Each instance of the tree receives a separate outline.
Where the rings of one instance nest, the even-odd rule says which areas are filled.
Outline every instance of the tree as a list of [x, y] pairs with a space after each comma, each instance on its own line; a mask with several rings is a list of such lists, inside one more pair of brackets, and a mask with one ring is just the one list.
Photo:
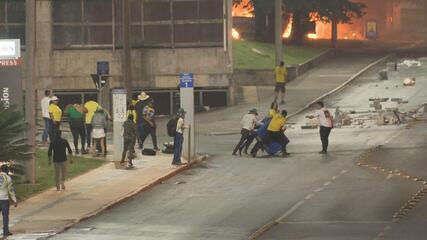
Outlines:
[[367, 6], [365, 4], [358, 2], [354, 2], [350, 0], [322, 0], [320, 1], [316, 1], [315, 11], [317, 19], [326, 22], [330, 22], [332, 27], [331, 34], [331, 44], [333, 48], [337, 48], [338, 28], [338, 23], [351, 23], [352, 18], [360, 18], [365, 14], [364, 10]]
[[15, 176], [23, 176], [26, 163], [31, 157], [30, 149], [30, 145], [27, 144], [26, 132], [29, 126], [24, 122], [23, 114], [15, 108], [12, 107], [7, 109], [0, 108], [0, 159], [1, 165], [6, 164], [11, 166]]
[[284, 0], [285, 7], [287, 12], [292, 14], [293, 19], [292, 24], [291, 41], [296, 44], [300, 44], [303, 40], [305, 35], [307, 32], [307, 28], [306, 26], [309, 21], [309, 17], [310, 13], [314, 11], [316, 4], [316, 0], [297, 0], [299, 1], [291, 0]]

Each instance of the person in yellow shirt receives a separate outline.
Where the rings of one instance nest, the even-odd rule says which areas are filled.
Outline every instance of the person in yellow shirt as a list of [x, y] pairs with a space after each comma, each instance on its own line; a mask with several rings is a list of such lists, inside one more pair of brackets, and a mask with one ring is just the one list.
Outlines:
[[96, 101], [90, 100], [85, 103], [84, 106], [87, 110], [85, 117], [85, 121], [86, 135], [87, 148], [90, 149], [91, 145], [92, 133], [93, 128], [92, 127], [92, 119], [95, 113], [99, 106], [99, 105]]
[[276, 67], [274, 71], [275, 75], [275, 82], [276, 80], [275, 89], [275, 101], [277, 101], [280, 93], [281, 101], [280, 103], [283, 104], [285, 103], [284, 98], [285, 98], [286, 86], [286, 82], [288, 73], [286, 68], [285, 65], [284, 61], [281, 61], [279, 66]]
[[281, 113], [275, 113], [272, 117], [267, 129], [267, 135], [265, 139], [263, 141], [264, 144], [268, 144], [272, 141], [274, 141], [278, 142], [282, 144], [282, 156], [285, 157], [290, 155], [287, 151], [286, 147], [289, 142], [289, 140], [285, 134], [287, 118], [287, 111], [282, 109]]
[[49, 105], [48, 110], [50, 118], [50, 126], [49, 131], [50, 129], [49, 135], [50, 139], [55, 139], [55, 134], [60, 128], [60, 126], [62, 118], [62, 111], [58, 105], [59, 101], [59, 99], [57, 96], [53, 96]]

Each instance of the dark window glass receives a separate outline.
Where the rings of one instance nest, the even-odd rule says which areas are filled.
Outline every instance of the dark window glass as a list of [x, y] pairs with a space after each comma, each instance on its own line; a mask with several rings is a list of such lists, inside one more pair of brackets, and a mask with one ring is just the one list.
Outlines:
[[195, 19], [198, 19], [198, 11], [197, 2], [195, 1], [193, 2], [173, 2], [173, 15], [175, 20]]
[[89, 27], [86, 27], [85, 34], [86, 39], [85, 40], [85, 44], [111, 44], [112, 42], [112, 30], [111, 26], [93, 26]]
[[0, 1], [0, 23], [4, 23], [5, 21], [5, 3], [4, 1]]
[[153, 98], [155, 104], [156, 114], [159, 115], [169, 115], [170, 113], [170, 93], [168, 92], [159, 92], [153, 93], [148, 92], [148, 93], [152, 99]]
[[55, 93], [55, 94], [60, 100], [58, 106], [63, 110], [65, 110], [66, 106], [70, 104], [77, 104], [82, 103], [82, 98], [81, 94], [78, 93], [74, 94], [67, 94]]
[[175, 26], [175, 40], [177, 43], [194, 42], [199, 42], [200, 34], [200, 29], [198, 24], [178, 24], [176, 25]]
[[144, 20], [147, 21], [155, 21], [166, 20], [170, 20], [170, 13], [169, 2], [145, 2], [144, 5]]
[[140, 23], [142, 19], [141, 0], [132, 0], [131, 2], [130, 0], [131, 16], [131, 21], [134, 22], [138, 22]]
[[98, 94], [94, 93], [84, 93], [84, 97], [83, 101], [84, 103], [91, 100], [96, 101], [98, 101]]
[[85, 0], [84, 3], [84, 21], [89, 22], [111, 22], [112, 20], [112, 1], [110, 0]]
[[201, 31], [201, 42], [222, 42], [223, 40], [223, 24], [219, 23], [220, 24], [202, 24], [200, 25]]
[[200, 0], [200, 18], [203, 19], [222, 19], [223, 17], [223, 0]]
[[12, 23], [25, 23], [25, 12], [26, 14], [25, 7], [25, 1], [23, 0], [15, 0], [11, 1], [7, 1], [7, 22]]
[[145, 26], [144, 30], [145, 42], [147, 44], [167, 43], [171, 43], [171, 30], [169, 25], [159, 25], [157, 26]]
[[52, 9], [53, 13], [52, 14], [54, 23], [55, 22], [81, 22], [81, 1], [79, 0], [56, 0], [52, 1]]
[[209, 106], [212, 108], [219, 107], [223, 107], [227, 106], [228, 99], [227, 98], [227, 92], [217, 91], [214, 91], [210, 92], [203, 92], [203, 106]]
[[53, 39], [54, 45], [64, 47], [70, 45], [78, 45], [83, 44], [82, 28], [78, 26], [77, 27], [71, 26], [54, 26], [53, 29]]
[[7, 37], [13, 39], [20, 39], [21, 45], [25, 45], [25, 27], [24, 25], [22, 26], [9, 26], [9, 30], [8, 35]]
[[0, 26], [0, 38], [7, 38], [7, 36], [6, 27]]

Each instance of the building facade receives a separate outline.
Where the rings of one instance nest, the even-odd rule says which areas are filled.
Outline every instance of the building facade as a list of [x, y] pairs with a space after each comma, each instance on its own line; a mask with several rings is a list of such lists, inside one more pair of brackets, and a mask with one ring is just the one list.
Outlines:
[[[168, 114], [173, 111], [173, 94], [177, 89], [179, 72], [190, 72], [195, 75], [196, 99], [197, 103], [214, 107], [230, 103], [229, 91], [232, 69], [231, 38], [228, 33], [231, 28], [231, 1], [227, 0], [130, 0], [131, 8], [130, 17], [131, 27], [131, 58], [132, 84], [136, 92], [149, 91], [158, 104], [161, 113]], [[108, 83], [103, 92], [105, 105], [109, 105], [109, 97], [111, 89], [124, 87], [122, 64], [123, 60], [122, 41], [122, 12], [123, 8], [121, 0], [36, 0], [36, 59], [35, 66], [36, 72], [35, 87], [40, 93], [46, 89], [51, 89], [63, 99], [62, 104], [84, 101], [97, 98], [97, 93], [90, 74], [95, 74], [98, 61], [109, 61], [109, 74]], [[25, 46], [25, 0], [0, 0], [0, 38], [19, 38]]]

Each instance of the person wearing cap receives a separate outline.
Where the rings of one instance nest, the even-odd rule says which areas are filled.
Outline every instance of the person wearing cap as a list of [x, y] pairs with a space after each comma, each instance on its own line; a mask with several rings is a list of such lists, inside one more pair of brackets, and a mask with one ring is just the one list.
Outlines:
[[91, 149], [92, 131], [92, 126], [91, 122], [94, 115], [94, 114], [99, 106], [99, 105], [96, 101], [90, 100], [83, 104], [87, 111], [85, 116], [85, 120], [86, 138], [87, 148], [90, 149]]
[[11, 200], [14, 204], [15, 209], [17, 206], [17, 201], [14, 187], [13, 186], [12, 178], [8, 175], [9, 169], [9, 167], [5, 164], [0, 167], [1, 170], [0, 175], [0, 209], [2, 213], [3, 221], [3, 238], [7, 238], [8, 236], [13, 235], [9, 230], [9, 214], [10, 202]]
[[241, 122], [242, 129], [241, 130], [241, 137], [237, 145], [236, 145], [232, 154], [235, 156], [238, 150], [240, 156], [243, 148], [245, 148], [245, 152], [243, 153], [247, 154], [247, 151], [249, 147], [253, 140], [249, 141], [254, 129], [258, 122], [257, 118], [258, 114], [257, 109], [251, 109], [249, 112], [242, 117]]
[[62, 118], [62, 111], [58, 105], [59, 99], [56, 95], [51, 98], [51, 102], [48, 108], [48, 110], [50, 117], [51, 121], [50, 122], [51, 129], [50, 127], [50, 134], [49, 136], [51, 140], [54, 139], [55, 139], [55, 134], [60, 128], [60, 126]]
[[138, 97], [138, 101], [135, 105], [135, 109], [137, 116], [137, 124], [140, 142], [139, 140], [139, 148], [142, 149], [143, 145], [141, 139], [143, 138], [144, 134], [144, 130], [143, 126], [144, 122], [144, 111], [145, 107], [149, 104], [149, 100], [150, 96], [144, 92], [141, 92], [140, 96], [139, 94]]
[[92, 149], [92, 155], [95, 156], [95, 151], [97, 143], [98, 144], [100, 144], [101, 149], [101, 153], [102, 153], [104, 157], [106, 157], [105, 142], [104, 140], [106, 136], [105, 130], [107, 125], [107, 115], [102, 107], [98, 107], [92, 118], [91, 124], [93, 129], [92, 130], [92, 142], [93, 140]]
[[177, 166], [182, 165], [181, 161], [181, 157], [183, 145], [184, 138], [183, 135], [185, 127], [185, 117], [186, 111], [185, 113], [184, 109], [180, 108], [178, 111], [177, 116], [176, 133], [174, 137], [174, 155], [172, 163], [173, 166]]

